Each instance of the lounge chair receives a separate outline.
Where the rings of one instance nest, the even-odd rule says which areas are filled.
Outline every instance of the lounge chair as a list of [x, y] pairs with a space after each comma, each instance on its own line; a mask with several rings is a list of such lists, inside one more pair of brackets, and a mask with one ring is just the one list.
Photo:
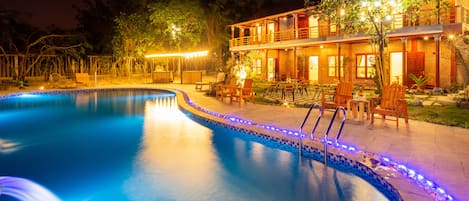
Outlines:
[[215, 97], [220, 100], [223, 101], [225, 97], [229, 97], [236, 92], [237, 85], [236, 83], [236, 79], [232, 78], [229, 83], [230, 84], [222, 84], [216, 85], [216, 88]]
[[322, 92], [322, 104], [321, 104], [323, 109], [322, 111], [323, 113], [325, 109], [329, 107], [336, 108], [340, 106], [344, 107], [345, 109], [347, 106], [347, 102], [353, 98], [352, 93], [353, 86], [351, 82], [340, 82], [336, 87], [335, 93], [330, 93], [330, 92], [326, 90]]
[[230, 103], [234, 100], [238, 101], [239, 103], [240, 105], [242, 101], [246, 101], [247, 99], [251, 99], [251, 103], [255, 103], [255, 100], [253, 88], [253, 80], [251, 79], [245, 79], [242, 87], [236, 88], [236, 89], [233, 94], [230, 95]]
[[[390, 84], [392, 85], [385, 86], [382, 92], [382, 98], [373, 98], [371, 101], [371, 124], [375, 123], [374, 122], [374, 114], [378, 114], [382, 115], [382, 119], [386, 119], [386, 115], [396, 116], [396, 126], [398, 129], [399, 121], [399, 117], [401, 114], [404, 115], [405, 123], [408, 123], [407, 104], [405, 100], [405, 90], [406, 92], [405, 86], [400, 85], [396, 84]], [[379, 106], [376, 102], [380, 101]]]

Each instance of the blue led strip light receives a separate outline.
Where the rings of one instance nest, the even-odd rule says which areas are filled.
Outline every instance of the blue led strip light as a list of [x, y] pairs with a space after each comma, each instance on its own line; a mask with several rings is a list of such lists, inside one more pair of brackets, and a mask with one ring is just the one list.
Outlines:
[[[412, 180], [421, 187], [427, 192], [431, 194], [434, 199], [438, 201], [454, 201], [454, 198], [450, 195], [440, 186], [426, 178], [421, 174], [410, 168], [404, 165], [390, 159], [390, 158], [382, 156], [376, 154], [372, 154], [365, 151], [361, 151], [354, 147], [329, 140], [327, 140], [327, 143], [336, 147], [336, 148], [344, 150], [353, 153], [359, 152], [371, 154], [372, 155], [379, 159], [380, 164], [390, 167], [396, 170], [408, 178]], [[188, 96], [184, 91], [178, 90], [185, 95], [185, 99], [188, 104], [194, 108], [205, 113], [216, 117], [225, 119], [235, 123], [238, 123], [251, 126], [255, 126], [269, 131], [287, 135], [295, 137], [299, 137], [299, 133], [296, 131], [281, 128], [271, 125], [265, 125], [259, 124], [233, 116], [226, 115], [214, 112], [201, 107], [192, 102]], [[321, 139], [320, 142], [325, 143], [325, 140]], [[305, 133], [300, 136], [305, 138]]]

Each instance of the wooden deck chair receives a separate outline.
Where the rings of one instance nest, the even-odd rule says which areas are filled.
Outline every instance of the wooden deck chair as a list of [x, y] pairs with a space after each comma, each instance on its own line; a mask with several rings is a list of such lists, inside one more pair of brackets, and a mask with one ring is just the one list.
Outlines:
[[255, 100], [253, 88], [253, 80], [251, 79], [245, 79], [242, 87], [236, 89], [236, 90], [230, 97], [230, 104], [234, 99], [237, 100], [240, 105], [242, 101], [245, 101], [250, 98], [252, 103], [255, 103]]
[[[396, 116], [396, 126], [398, 129], [399, 121], [399, 117], [401, 114], [404, 115], [405, 123], [408, 123], [407, 104], [405, 100], [405, 87], [397, 84], [390, 84], [392, 85], [385, 86], [382, 92], [382, 98], [373, 98], [371, 102], [371, 124], [375, 123], [374, 122], [374, 114], [382, 114], [382, 119], [386, 119], [386, 115]], [[381, 101], [379, 105], [377, 105], [377, 101]]]
[[232, 78], [231, 80], [230, 78], [229, 84], [222, 84], [216, 85], [215, 90], [216, 90], [215, 95], [216, 99], [223, 101], [225, 97], [229, 97], [233, 94], [235, 93], [237, 87], [236, 83], [236, 79]]
[[335, 93], [330, 93], [328, 90], [322, 91], [322, 99], [321, 103], [323, 113], [326, 108], [334, 108], [334, 109], [340, 106], [344, 107], [345, 109], [347, 106], [347, 102], [353, 98], [352, 92], [353, 88], [353, 86], [351, 82], [341, 82], [336, 86]]

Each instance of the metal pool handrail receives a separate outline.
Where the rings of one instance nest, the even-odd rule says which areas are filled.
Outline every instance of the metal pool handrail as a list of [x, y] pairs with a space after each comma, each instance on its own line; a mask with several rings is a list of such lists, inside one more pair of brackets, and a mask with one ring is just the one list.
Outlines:
[[309, 118], [311, 112], [315, 107], [319, 109], [319, 115], [316, 121], [314, 128], [311, 133], [311, 137], [312, 141], [314, 138], [314, 134], [321, 118], [322, 110], [321, 106], [318, 104], [313, 104], [309, 109], [301, 125], [299, 130], [299, 134], [298, 139], [299, 137], [299, 143], [298, 147], [299, 155], [301, 158], [302, 143], [302, 139], [303, 129], [306, 123]]
[[345, 123], [346, 117], [346, 111], [344, 107], [340, 106], [338, 107], [337, 107], [332, 117], [328, 127], [325, 134], [324, 139], [324, 163], [327, 164], [327, 146], [329, 142], [328, 137], [329, 134], [336, 117], [339, 110], [341, 110], [343, 113], [343, 118], [335, 140], [335, 143], [337, 143], [339, 139], [343, 129]]

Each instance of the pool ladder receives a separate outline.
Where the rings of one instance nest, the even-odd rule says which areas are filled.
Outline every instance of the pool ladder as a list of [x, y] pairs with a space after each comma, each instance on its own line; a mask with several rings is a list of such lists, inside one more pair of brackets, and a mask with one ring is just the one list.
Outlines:
[[[324, 137], [324, 162], [326, 165], [327, 161], [327, 146], [330, 141], [329, 142], [328, 136], [339, 111], [343, 111], [343, 118], [339, 129], [335, 139], [335, 143], [337, 143], [342, 133], [346, 118], [346, 111], [344, 107], [340, 106], [338, 107], [337, 107], [330, 121]], [[317, 104], [313, 104], [309, 109], [300, 127], [299, 132], [299, 144], [298, 148], [299, 156], [301, 159], [302, 151], [302, 147], [303, 129], [306, 123], [309, 118], [311, 112], [314, 108], [318, 108], [319, 112], [316, 122], [312, 131], [311, 132], [310, 136], [311, 140], [314, 140], [315, 134], [317, 127], [318, 126], [322, 116], [322, 110], [321, 106]]]

